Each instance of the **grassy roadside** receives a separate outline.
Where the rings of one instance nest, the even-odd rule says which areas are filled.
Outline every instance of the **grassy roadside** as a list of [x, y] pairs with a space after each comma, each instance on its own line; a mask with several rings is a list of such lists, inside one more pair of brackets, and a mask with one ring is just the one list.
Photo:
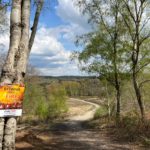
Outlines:
[[53, 120], [56, 120], [63, 117], [68, 110], [67, 104], [66, 102], [68, 98], [65, 91], [64, 87], [58, 84], [59, 83], [54, 83], [44, 84], [40, 83], [38, 79], [26, 82], [26, 90], [24, 98], [23, 111], [24, 115], [20, 118], [20, 122], [26, 122], [30, 123], [31, 122], [49, 121], [53, 122]]
[[99, 104], [100, 106], [96, 111], [93, 119], [89, 121], [87, 121], [83, 124], [85, 128], [95, 129], [101, 131], [101, 130], [105, 130], [108, 136], [112, 138], [113, 140], [121, 143], [127, 141], [125, 142], [134, 143], [140, 146], [145, 149], [149, 150], [150, 148], [150, 119], [147, 117], [146, 121], [143, 123], [140, 119], [140, 117], [138, 113], [135, 112], [137, 111], [130, 111], [122, 113], [119, 124], [116, 124], [116, 120], [115, 115], [112, 111], [109, 117], [108, 112], [108, 108], [99, 98], [95, 97], [80, 97], [80, 99], [83, 99], [93, 103]]
[[86, 128], [95, 129], [101, 131], [101, 130], [105, 130], [108, 136], [115, 141], [119, 142], [120, 143], [124, 142], [135, 143], [138, 145], [139, 145], [145, 149], [149, 150], [150, 148], [150, 120], [145, 121], [145, 123], [142, 123], [138, 117], [129, 115], [127, 116], [122, 116], [119, 124], [116, 124], [116, 121], [114, 117], [110, 117], [110, 119], [106, 114], [104, 110], [100, 110], [100, 108], [96, 111], [95, 116], [96, 117], [92, 120], [85, 122], [84, 125]]

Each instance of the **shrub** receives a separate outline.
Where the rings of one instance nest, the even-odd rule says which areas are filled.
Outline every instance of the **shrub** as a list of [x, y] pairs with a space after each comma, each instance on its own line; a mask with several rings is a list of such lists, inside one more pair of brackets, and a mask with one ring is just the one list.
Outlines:
[[94, 119], [97, 119], [104, 116], [108, 114], [107, 109], [104, 107], [101, 107], [97, 108], [97, 109], [94, 115]]
[[27, 82], [26, 86], [26, 90], [24, 100], [24, 108], [25, 116], [27, 116], [29, 118], [33, 118], [33, 117], [30, 116], [34, 116], [35, 119], [37, 117], [41, 120], [46, 120], [50, 118], [54, 118], [59, 117], [65, 112], [67, 111], [67, 107], [66, 102], [67, 99], [65, 89], [59, 84], [54, 83], [50, 85], [41, 84], [34, 82], [29, 83]]
[[46, 102], [42, 99], [38, 102], [35, 112], [35, 116], [36, 114], [40, 119], [44, 120], [48, 120], [47, 119], [49, 115], [48, 106]]
[[142, 143], [145, 147], [150, 148], [150, 138], [145, 137], [141, 137], [142, 139]]
[[48, 105], [49, 113], [50, 114], [49, 118], [53, 117], [57, 117], [66, 112], [68, 109], [67, 110], [66, 99], [67, 99], [65, 89], [63, 88], [64, 87], [58, 84], [54, 85], [51, 85], [49, 88], [50, 95], [49, 96], [49, 101]]

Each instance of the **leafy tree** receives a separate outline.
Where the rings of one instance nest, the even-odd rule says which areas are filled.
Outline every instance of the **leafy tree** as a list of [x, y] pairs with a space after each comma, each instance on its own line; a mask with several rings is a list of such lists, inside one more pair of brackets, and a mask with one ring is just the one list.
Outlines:
[[141, 82], [138, 81], [138, 79], [143, 71], [147, 69], [148, 69], [150, 62], [150, 56], [149, 43], [150, 37], [149, 22], [150, 18], [149, 15], [150, 1], [148, 0], [122, 0], [122, 9], [120, 9], [120, 12], [124, 21], [125, 27], [127, 28], [129, 36], [129, 40], [131, 44], [130, 51], [131, 65], [132, 79], [135, 92], [137, 101], [138, 102], [141, 113], [141, 116], [144, 121], [145, 115], [145, 113], [143, 101], [140, 86], [150, 80], [144, 80]]
[[83, 10], [83, 13], [87, 13], [90, 17], [89, 21], [97, 26], [97, 30], [94, 32], [83, 36], [79, 39], [79, 43], [82, 40], [85, 46], [83, 51], [82, 52], [78, 54], [78, 58], [82, 65], [83, 65], [82, 69], [91, 73], [95, 73], [107, 79], [114, 87], [116, 91], [116, 117], [119, 118], [120, 116], [120, 111], [121, 89], [121, 77], [123, 73], [127, 70], [127, 62], [129, 61], [127, 58], [127, 51], [128, 43], [124, 44], [127, 40], [126, 36], [127, 38], [126, 30], [123, 25], [123, 21], [121, 16], [119, 12], [121, 5], [120, 1], [111, 0], [107, 0], [103, 1], [95, 0], [90, 1], [81, 0], [79, 3]]

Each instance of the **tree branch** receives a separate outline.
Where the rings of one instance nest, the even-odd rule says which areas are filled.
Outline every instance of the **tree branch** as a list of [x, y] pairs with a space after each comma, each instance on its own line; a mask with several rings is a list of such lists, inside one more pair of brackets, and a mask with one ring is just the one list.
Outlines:
[[39, 0], [37, 4], [37, 7], [34, 20], [33, 27], [30, 29], [32, 30], [31, 35], [29, 41], [29, 54], [31, 50], [34, 42], [35, 37], [37, 30], [37, 28], [39, 20], [40, 15], [44, 2], [44, 0]]
[[123, 0], [124, 4], [125, 4], [128, 11], [130, 15], [134, 22], [135, 23], [136, 22], [135, 17], [131, 11], [130, 7], [129, 6], [128, 2], [125, 1], [127, 0]]
[[146, 82], [150, 82], [150, 80], [144, 80], [146, 81], [142, 81], [139, 85], [139, 88], [142, 88], [143, 84], [148, 83]]

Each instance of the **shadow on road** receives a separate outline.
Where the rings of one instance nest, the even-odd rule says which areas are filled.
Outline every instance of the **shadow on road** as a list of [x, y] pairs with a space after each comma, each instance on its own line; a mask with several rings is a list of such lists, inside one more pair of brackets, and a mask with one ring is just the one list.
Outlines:
[[[81, 127], [83, 122], [77, 121], [67, 121], [62, 123], [58, 123], [50, 129], [38, 128], [34, 128], [29, 130], [23, 135], [22, 133], [22, 137], [18, 137], [17, 140], [17, 150], [133, 150], [128, 145], [122, 144], [124, 145], [117, 144], [112, 141], [110, 137], [105, 137], [105, 131], [93, 130]], [[22, 131], [21, 130], [20, 135]]]
[[40, 125], [33, 125], [30, 127], [19, 132], [17, 132], [17, 136], [16, 149], [19, 150], [141, 150], [127, 142], [121, 143], [118, 141], [114, 141], [113, 137], [115, 137], [109, 133], [108, 135], [107, 129], [99, 130], [95, 130], [85, 127], [84, 124], [87, 120], [89, 120], [93, 117], [96, 110], [98, 106], [95, 104], [81, 100], [73, 99], [69, 99], [69, 116], [66, 121], [62, 120], [64, 122], [54, 123], [56, 124], [52, 127], [48, 127], [50, 126], [48, 124]]

